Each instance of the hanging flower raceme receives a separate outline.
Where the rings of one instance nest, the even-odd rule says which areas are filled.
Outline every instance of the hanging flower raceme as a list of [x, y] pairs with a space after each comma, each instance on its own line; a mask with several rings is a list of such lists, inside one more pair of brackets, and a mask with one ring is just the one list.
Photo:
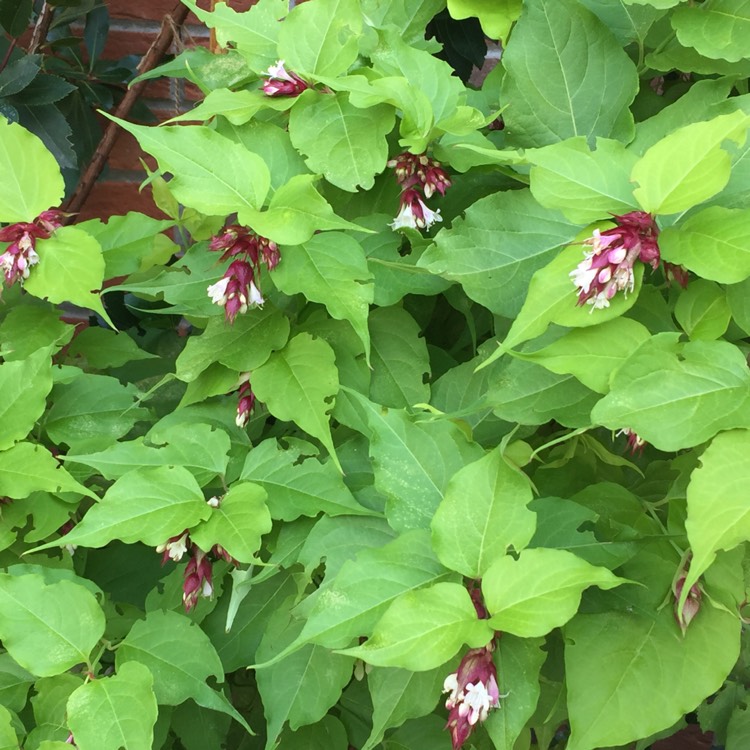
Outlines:
[[584, 252], [585, 258], [569, 275], [577, 289], [579, 305], [590, 304], [593, 310], [608, 307], [612, 298], [621, 290], [625, 295], [634, 289], [634, 264], [638, 259], [656, 269], [660, 261], [660, 254], [657, 240], [659, 231], [651, 215], [638, 210], [621, 216], [613, 216], [617, 226], [606, 231], [594, 230], [592, 237], [583, 242], [592, 249]]
[[29, 277], [31, 268], [39, 262], [39, 257], [36, 251], [36, 240], [41, 239], [48, 239], [56, 229], [62, 226], [63, 213], [56, 209], [51, 209], [42, 213], [32, 222], [20, 222], [0, 229], [0, 242], [10, 243], [0, 257], [0, 268], [3, 272], [6, 285], [10, 286], [17, 282], [21, 283]]
[[[162, 554], [162, 566], [169, 560], [179, 563], [186, 554], [190, 557], [184, 571], [183, 588], [183, 601], [184, 609], [188, 612], [195, 607], [199, 598], [210, 598], [213, 594], [212, 569], [212, 560], [224, 559], [228, 564], [237, 565], [237, 561], [222, 547], [216, 543], [207, 554], [190, 539], [189, 531], [185, 530], [180, 534], [172, 537], [162, 544], [156, 547], [156, 552]], [[206, 501], [209, 506], [215, 509], [220, 507], [222, 498], [214, 496]]]
[[622, 435], [627, 437], [627, 445], [631, 455], [634, 455], [642, 453], [647, 443], [647, 441], [642, 438], [634, 431], [628, 428], [623, 428], [616, 433], [616, 437]]
[[226, 320], [232, 324], [238, 314], [242, 314], [255, 307], [262, 307], [264, 300], [259, 284], [262, 264], [272, 271], [278, 264], [281, 257], [276, 243], [258, 235], [248, 228], [238, 225], [230, 225], [211, 239], [209, 250], [222, 252], [220, 261], [232, 260], [221, 279], [206, 289], [213, 303], [224, 307]]
[[684, 604], [681, 615], [679, 611], [679, 603], [684, 587], [689, 567], [689, 557], [681, 567], [672, 585], [672, 591], [674, 598], [674, 616], [684, 636], [688, 627], [699, 611], [701, 606], [702, 592], [698, 583], [693, 584], [690, 589]]
[[262, 89], [265, 94], [272, 97], [283, 96], [289, 96], [294, 97], [298, 96], [305, 90], [309, 88], [309, 85], [294, 73], [287, 71], [284, 65], [284, 60], [278, 60], [275, 64], [270, 66], [268, 70], [265, 74], [267, 77], [264, 82]]
[[255, 407], [256, 399], [249, 382], [249, 373], [246, 373], [242, 376], [244, 380], [239, 388], [238, 395], [239, 395], [236, 414], [236, 425], [240, 428], [244, 428], [247, 424], [251, 414]]
[[442, 196], [451, 185], [450, 179], [438, 162], [424, 154], [416, 155], [408, 153], [402, 153], [397, 157], [388, 161], [387, 165], [394, 169], [397, 182], [401, 185], [400, 208], [398, 215], [390, 225], [394, 230], [406, 227], [417, 229], [425, 229], [442, 220], [439, 209], [434, 211], [429, 208], [425, 202], [437, 192]]
[[484, 648], [471, 649], [464, 655], [456, 672], [449, 675], [444, 681], [443, 692], [449, 694], [445, 705], [449, 712], [447, 727], [451, 734], [453, 750], [459, 750], [469, 737], [477, 724], [486, 720], [491, 709], [499, 707], [501, 695], [498, 686], [496, 669], [492, 658], [493, 641]]

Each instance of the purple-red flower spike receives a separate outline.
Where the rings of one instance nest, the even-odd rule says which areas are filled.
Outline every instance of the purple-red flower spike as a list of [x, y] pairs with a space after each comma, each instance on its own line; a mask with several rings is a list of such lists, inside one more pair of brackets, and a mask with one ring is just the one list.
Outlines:
[[451, 185], [448, 175], [438, 162], [424, 154], [415, 155], [410, 153], [403, 153], [387, 162], [388, 166], [394, 169], [397, 182], [402, 186], [399, 213], [390, 225], [395, 230], [401, 228], [425, 229], [442, 220], [439, 210], [433, 211], [424, 202], [438, 192], [442, 196]]
[[185, 530], [182, 534], [172, 537], [162, 544], [156, 547], [156, 553], [162, 553], [162, 566], [170, 559], [178, 563], [190, 548], [192, 544], [189, 538], [188, 530]]
[[284, 60], [279, 60], [273, 65], [271, 65], [265, 75], [267, 76], [264, 82], [262, 89], [265, 94], [272, 97], [283, 96], [289, 96], [294, 97], [298, 96], [305, 90], [309, 88], [309, 85], [293, 72], [287, 71], [284, 65]]
[[[254, 409], [256, 402], [256, 398], [250, 386], [249, 380], [245, 380], [239, 388], [239, 397], [237, 406], [236, 421], [236, 425], [240, 428], [244, 428], [247, 424], [251, 414]], [[249, 378], [249, 375], [244, 376]]]
[[616, 437], [622, 435], [627, 436], [627, 445], [631, 455], [642, 454], [643, 450], [648, 442], [642, 438], [634, 431], [628, 428], [623, 428], [616, 433]]
[[230, 225], [210, 240], [209, 250], [222, 252], [220, 261], [232, 260], [221, 279], [207, 288], [208, 294], [213, 303], [224, 307], [226, 320], [232, 324], [237, 316], [254, 307], [262, 307], [264, 300], [259, 284], [260, 279], [261, 265], [265, 264], [268, 270], [272, 270], [278, 265], [280, 258], [278, 247], [275, 242], [260, 236], [248, 228], [238, 225]]
[[497, 674], [492, 655], [493, 648], [491, 644], [485, 647], [468, 650], [462, 659], [456, 672], [449, 675], [444, 682], [443, 693], [450, 693], [445, 705], [449, 712], [446, 728], [450, 731], [453, 750], [459, 750], [469, 737], [477, 724], [486, 720], [490, 709], [499, 707], [501, 697], [497, 681]]
[[617, 226], [606, 231], [594, 230], [592, 237], [583, 242], [592, 249], [584, 252], [585, 258], [569, 275], [577, 289], [579, 305], [590, 304], [593, 309], [607, 308], [611, 300], [619, 290], [626, 294], [634, 288], [634, 262], [639, 260], [656, 268], [661, 260], [657, 239], [659, 231], [651, 215], [639, 210], [613, 218]]
[[32, 222], [19, 222], [0, 229], [0, 242], [11, 243], [0, 256], [0, 269], [3, 273], [6, 285], [10, 286], [17, 282], [21, 283], [29, 277], [31, 268], [39, 262], [39, 257], [36, 251], [36, 240], [41, 239], [48, 239], [55, 230], [62, 226], [63, 213], [57, 209], [50, 209], [43, 212]]
[[183, 585], [183, 604], [186, 612], [190, 612], [196, 605], [200, 597], [209, 598], [213, 595], [212, 574], [212, 564], [203, 550], [193, 544], [191, 550], [192, 555], [185, 569]]

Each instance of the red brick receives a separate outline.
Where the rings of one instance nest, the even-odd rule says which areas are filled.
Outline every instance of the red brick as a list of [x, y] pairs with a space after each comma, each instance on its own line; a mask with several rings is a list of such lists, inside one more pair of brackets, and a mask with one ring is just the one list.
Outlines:
[[79, 215], [80, 221], [92, 218], [106, 219], [113, 215], [123, 214], [132, 211], [138, 211], [154, 217], [164, 218], [163, 214], [155, 206], [152, 199], [150, 187], [145, 188], [142, 192], [138, 192], [138, 183], [108, 181], [98, 183], [88, 198]]

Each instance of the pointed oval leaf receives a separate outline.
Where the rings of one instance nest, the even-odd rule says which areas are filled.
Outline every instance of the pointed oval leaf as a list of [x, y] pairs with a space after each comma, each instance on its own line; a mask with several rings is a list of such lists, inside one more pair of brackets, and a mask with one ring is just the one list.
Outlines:
[[179, 705], [190, 697], [200, 706], [225, 713], [234, 718], [251, 734], [250, 728], [223, 693], [216, 691], [205, 682], [207, 678], [213, 676], [221, 683], [224, 679], [223, 668], [214, 648], [205, 633], [186, 617], [171, 611], [154, 611], [147, 614], [145, 619], [135, 623], [125, 639], [119, 645], [116, 654], [116, 666], [119, 671], [126, 663], [135, 661], [147, 667], [153, 675], [154, 681], [153, 689], [158, 703], [162, 705]]
[[506, 554], [509, 547], [519, 550], [523, 549], [533, 537], [536, 526], [536, 515], [526, 507], [532, 498], [531, 486], [527, 478], [518, 470], [513, 468], [504, 460], [502, 447], [498, 447], [479, 460], [468, 464], [453, 475], [447, 486], [444, 497], [436, 512], [431, 525], [433, 545], [438, 557], [444, 565], [474, 579], [482, 578], [491, 565]]
[[41, 213], [50, 208], [57, 207], [63, 199], [64, 186], [58, 163], [39, 138], [18, 124], [9, 122], [4, 117], [0, 117], [0, 171], [5, 177], [0, 183], [0, 221], [9, 223], [18, 222], [31, 222]]
[[136, 662], [122, 664], [116, 675], [87, 682], [72, 693], [67, 704], [67, 714], [70, 729], [75, 738], [76, 746], [81, 750], [149, 750], [153, 743], [153, 730], [157, 719], [158, 707], [152, 688], [153, 678], [148, 668]]
[[699, 6], [683, 6], [677, 9], [670, 20], [681, 44], [693, 48], [706, 57], [722, 59], [731, 62], [738, 62], [750, 57], [750, 3], [746, 0], [709, 0]]
[[638, 78], [635, 66], [603, 23], [583, 5], [573, 0], [541, 0], [526, 5], [503, 55], [503, 64], [507, 72], [502, 83], [500, 100], [514, 102], [504, 113], [506, 131], [517, 145], [528, 147], [542, 146], [575, 136], [627, 137], [632, 134], [632, 117], [628, 109], [638, 89]]
[[482, 581], [482, 592], [491, 617], [489, 622], [496, 630], [505, 631], [524, 638], [545, 635], [553, 629], [566, 623], [577, 611], [583, 590], [594, 585], [604, 589], [610, 589], [626, 582], [606, 569], [591, 565], [572, 553], [562, 550], [537, 548], [524, 550], [517, 561], [508, 555], [497, 561], [487, 572]]
[[740, 283], [750, 276], [750, 209], [733, 209], [720, 206], [712, 206], [690, 216], [685, 222], [675, 227], [668, 227], [660, 234], [659, 243], [662, 258], [669, 262], [683, 265], [701, 277], [726, 284]]
[[64, 580], [48, 584], [39, 574], [11, 575], [0, 573], [0, 636], [4, 646], [16, 662], [33, 674], [43, 677], [61, 674], [78, 664], [87, 662], [92, 650], [104, 633], [105, 618], [95, 596], [83, 586]]
[[706, 121], [688, 125], [671, 133], [648, 149], [633, 168], [630, 179], [640, 186], [633, 192], [642, 210], [655, 214], [672, 214], [684, 211], [710, 198], [724, 188], [730, 178], [731, 162], [730, 155], [723, 147], [726, 141], [732, 141], [740, 146], [745, 142], [750, 116], [739, 111]]
[[210, 517], [196, 528], [191, 529], [191, 540], [203, 550], [209, 550], [217, 543], [234, 558], [242, 563], [251, 563], [257, 560], [256, 555], [260, 547], [261, 537], [272, 529], [271, 517], [266, 504], [267, 494], [263, 487], [247, 482], [232, 485], [229, 491], [221, 500], [219, 507], [212, 509]]
[[102, 499], [88, 511], [81, 522], [67, 535], [36, 549], [43, 549], [68, 544], [99, 548], [116, 538], [128, 543], [141, 542], [149, 546], [157, 546], [186, 529], [209, 517], [212, 509], [205, 501], [201, 490], [193, 476], [187, 469], [179, 466], [161, 466], [152, 468], [141, 468], [129, 472], [116, 481], [107, 491]]
[[334, 462], [338, 463], [330, 431], [329, 416], [339, 385], [334, 352], [324, 340], [314, 338], [308, 334], [302, 333], [292, 338], [284, 349], [271, 355], [265, 363], [252, 371], [251, 380], [254, 393], [261, 402], [265, 403], [271, 413], [279, 419], [296, 423], [299, 427], [320, 440], [328, 450]]
[[427, 588], [403, 594], [389, 608], [378, 622], [371, 637], [361, 646], [350, 648], [340, 652], [362, 659], [368, 663], [378, 666], [400, 667], [414, 671], [427, 671], [440, 666], [457, 653], [463, 643], [475, 649], [486, 645], [495, 635], [487, 620], [478, 619], [473, 603], [465, 587], [458, 583], [442, 582]]

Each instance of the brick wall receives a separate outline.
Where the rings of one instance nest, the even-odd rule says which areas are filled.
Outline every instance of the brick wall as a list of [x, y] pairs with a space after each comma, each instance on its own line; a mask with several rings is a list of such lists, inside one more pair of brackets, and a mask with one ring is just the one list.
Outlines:
[[[107, 169], [82, 208], [80, 216], [84, 219], [96, 216], [105, 218], [111, 215], [135, 210], [154, 215], [159, 215], [152, 202], [149, 188], [140, 193], [138, 189], [146, 174], [138, 161], [145, 156], [132, 136], [121, 130], [109, 159]], [[110, 16], [110, 33], [103, 57], [115, 59], [131, 54], [144, 55], [157, 35], [164, 17], [176, 8], [178, 0], [107, 0]], [[199, 92], [181, 80], [165, 79], [150, 83], [144, 92], [144, 98], [151, 109], [161, 121], [190, 109]], [[194, 44], [209, 45], [209, 32], [191, 12], [184, 27], [180, 43], [190, 47]], [[228, 4], [236, 10], [245, 10], [253, 4], [253, 0], [228, 0]], [[211, 0], [198, 0], [199, 7], [208, 8]], [[146, 158], [153, 168], [153, 160]], [[176, 51], [173, 44], [172, 53]]]

